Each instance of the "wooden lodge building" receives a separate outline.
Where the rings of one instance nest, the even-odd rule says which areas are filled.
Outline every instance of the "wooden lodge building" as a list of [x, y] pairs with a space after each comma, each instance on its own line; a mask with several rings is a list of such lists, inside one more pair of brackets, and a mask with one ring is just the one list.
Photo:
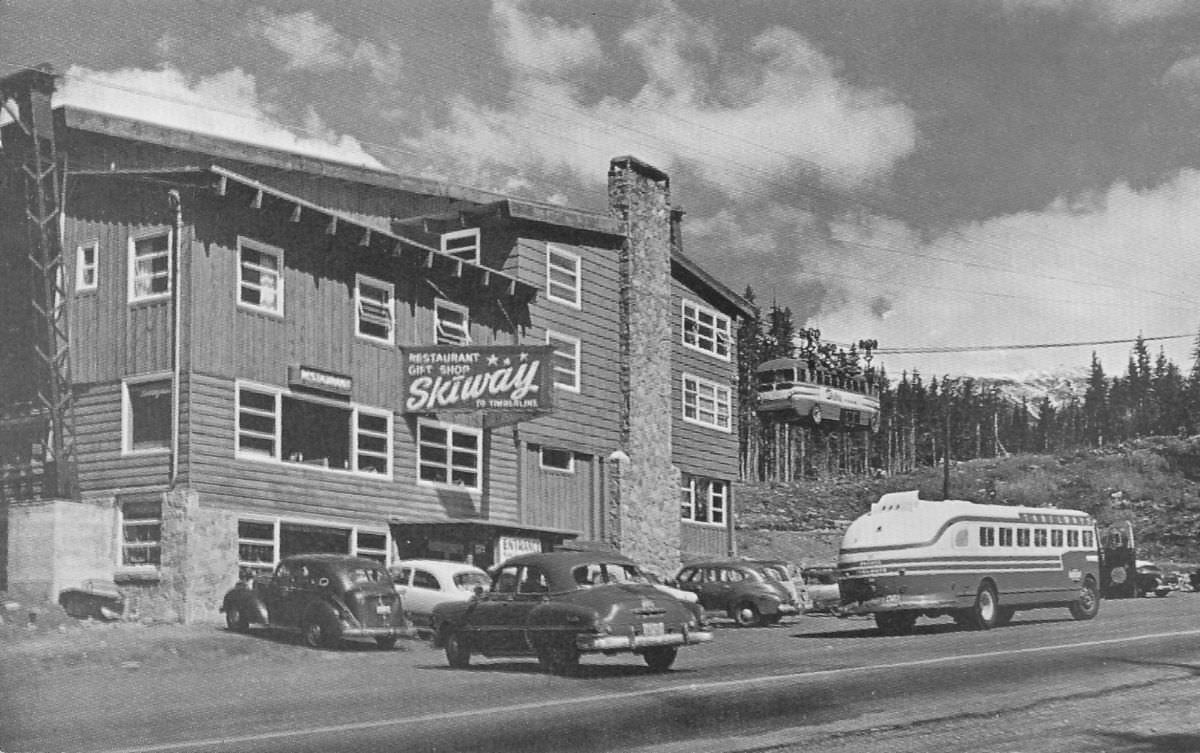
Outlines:
[[214, 617], [222, 593], [244, 572], [271, 568], [284, 556], [303, 551], [351, 552], [390, 561], [416, 556], [467, 560], [486, 567], [514, 553], [585, 541], [612, 544], [660, 573], [672, 571], [683, 559], [734, 554], [732, 481], [738, 472], [735, 329], [753, 307], [685, 256], [666, 174], [629, 156], [611, 160], [608, 213], [581, 211], [242, 143], [68, 107], [52, 108], [50, 72], [27, 72], [0, 81], [0, 94], [16, 117], [0, 129], [0, 488], [3, 526], [0, 588], [57, 593], [89, 579], [114, 580], [141, 614], [189, 621]]

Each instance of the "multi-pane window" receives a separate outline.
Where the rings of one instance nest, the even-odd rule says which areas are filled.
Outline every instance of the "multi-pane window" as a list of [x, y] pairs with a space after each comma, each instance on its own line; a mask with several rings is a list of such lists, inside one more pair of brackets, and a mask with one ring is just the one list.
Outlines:
[[439, 299], [435, 301], [435, 342], [439, 345], [469, 345], [471, 341], [469, 330], [469, 311], [467, 307]]
[[391, 344], [395, 327], [394, 314], [394, 288], [392, 284], [357, 274], [356, 280], [355, 299], [357, 326], [357, 334], [362, 337]]
[[1004, 527], [999, 529], [999, 546], [1011, 547], [1013, 544], [1013, 529]]
[[76, 252], [76, 291], [95, 290], [98, 284], [98, 264], [99, 244], [96, 240], [87, 244], [78, 246]]
[[355, 546], [354, 555], [374, 559], [384, 564], [387, 562], [387, 537], [385, 533], [358, 530], [355, 536]]
[[989, 547], [995, 545], [995, 528], [988, 526], [981, 526], [979, 529], [979, 542], [980, 546]]
[[1031, 545], [1031, 529], [1021, 528], [1016, 530], [1016, 545], [1020, 547], [1026, 547]]
[[1082, 546], [1086, 548], [1092, 548], [1095, 544], [1093, 531], [1089, 530], [1084, 530], [1082, 534]]
[[680, 486], [681, 504], [681, 519], [688, 521], [718, 525], [725, 525], [727, 517], [728, 503], [728, 484], [721, 480], [707, 479], [685, 475]]
[[237, 395], [236, 456], [249, 459], [268, 459], [322, 469], [391, 475], [392, 421], [390, 413], [338, 402], [319, 400], [267, 388], [258, 388], [238, 385]]
[[123, 398], [123, 448], [125, 452], [135, 452], [165, 450], [170, 448], [172, 425], [172, 399], [170, 378], [149, 380], [124, 383]]
[[1070, 548], [1077, 548], [1080, 544], [1080, 531], [1077, 529], [1069, 529], [1067, 532], [1067, 546]]
[[476, 490], [481, 488], [482, 470], [482, 434], [478, 429], [419, 419], [418, 424], [418, 477], [420, 482], [431, 484], [448, 485]]
[[440, 240], [441, 252], [472, 263], [478, 264], [480, 259], [480, 228], [470, 228], [442, 234]]
[[579, 256], [553, 244], [546, 244], [546, 277], [547, 281], [546, 292], [547, 299], [579, 308], [581, 304], [581, 260]]
[[1051, 547], [1062, 547], [1064, 543], [1063, 529], [1051, 529]]
[[239, 304], [245, 307], [280, 315], [283, 315], [283, 253], [281, 249], [257, 242], [247, 238], [238, 237], [239, 257]]
[[161, 563], [162, 511], [161, 501], [127, 501], [120, 506], [122, 538], [121, 542], [121, 566], [126, 567], [158, 567]]
[[546, 343], [554, 348], [552, 361], [554, 386], [573, 392], [580, 392], [580, 354], [581, 346], [580, 339], [550, 331], [546, 332]]
[[162, 233], [157, 235], [130, 240], [130, 251], [129, 302], [135, 302], [169, 295], [171, 291], [171, 274], [170, 233]]
[[1041, 547], [1047, 546], [1048, 541], [1047, 530], [1039, 528], [1034, 530], [1034, 546]]
[[696, 423], [726, 431], [731, 430], [731, 391], [729, 387], [698, 377], [684, 374], [682, 378], [682, 392], [683, 418], [689, 422]]
[[731, 325], [729, 317], [713, 310], [685, 300], [682, 304], [682, 338], [685, 345], [714, 355], [726, 361], [730, 358]]
[[573, 451], [544, 447], [540, 448], [540, 465], [542, 469], [573, 473], [574, 471], [574, 455]]
[[238, 520], [238, 557], [239, 573], [243, 576], [269, 573], [275, 565], [277, 544], [275, 523], [249, 520]]

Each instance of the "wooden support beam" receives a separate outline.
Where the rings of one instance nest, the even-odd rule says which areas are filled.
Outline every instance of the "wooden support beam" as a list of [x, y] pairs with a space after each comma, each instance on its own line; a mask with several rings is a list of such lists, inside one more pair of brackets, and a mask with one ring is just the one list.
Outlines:
[[302, 208], [301, 204], [297, 203], [294, 207], [291, 216], [290, 221], [293, 223], [297, 223], [300, 221], [301, 217]]
[[255, 194], [250, 206], [255, 209], [262, 209], [263, 197], [264, 193], [262, 189], [258, 189]]
[[434, 258], [436, 254], [432, 251], [427, 251], [424, 261], [424, 266], [427, 268], [432, 268], [434, 262]]
[[220, 176], [218, 181], [216, 190], [218, 196], [223, 196], [227, 195], [228, 185], [228, 178], [225, 176]]
[[372, 233], [370, 228], [366, 228], [358, 244], [361, 247], [369, 247], [371, 244]]
[[453, 276], [457, 278], [462, 278], [463, 262], [461, 259], [455, 259], [455, 264], [453, 272]]
[[326, 230], [326, 234], [331, 235], [336, 235], [338, 227], [338, 219], [336, 215], [331, 215], [330, 220], [327, 226]]
[[482, 268], [482, 283], [485, 288], [490, 287], [491, 284], [492, 274], [491, 270], [487, 268]]

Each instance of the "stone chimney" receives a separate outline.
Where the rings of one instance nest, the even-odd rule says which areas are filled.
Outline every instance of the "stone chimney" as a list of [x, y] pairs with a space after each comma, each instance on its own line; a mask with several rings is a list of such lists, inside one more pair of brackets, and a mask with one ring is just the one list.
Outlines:
[[612, 483], [608, 514], [616, 547], [657, 572], [673, 573], [680, 561], [679, 474], [672, 464], [671, 295], [672, 214], [667, 174], [630, 156], [612, 159], [607, 181], [611, 215], [625, 223], [625, 239], [620, 256], [621, 312], [620, 367], [623, 402], [621, 413], [621, 447], [609, 460]]

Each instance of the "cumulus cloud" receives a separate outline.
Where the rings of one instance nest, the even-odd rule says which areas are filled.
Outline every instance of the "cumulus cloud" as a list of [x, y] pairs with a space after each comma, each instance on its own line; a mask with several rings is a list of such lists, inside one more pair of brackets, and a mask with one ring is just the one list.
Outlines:
[[1098, 19], [1114, 25], [1133, 24], [1179, 16], [1195, 9], [1194, 0], [1002, 0], [1002, 6], [1008, 11], [1025, 10], [1039, 10], [1063, 12], [1081, 11], [1095, 14]]
[[65, 74], [63, 85], [55, 97], [58, 103], [141, 120], [162, 125], [369, 167], [382, 168], [382, 164], [368, 153], [355, 138], [332, 132], [314, 110], [307, 110], [303, 127], [289, 128], [279, 122], [279, 109], [260, 97], [255, 77], [238, 68], [203, 77], [193, 78], [170, 66], [157, 70], [131, 69], [96, 71], [73, 65]]
[[365, 67], [379, 83], [394, 83], [401, 72], [402, 57], [398, 49], [390, 45], [382, 47], [368, 40], [354, 41], [341, 34], [331, 25], [309, 10], [288, 14], [279, 14], [260, 8], [254, 14], [247, 32], [262, 39], [287, 57], [287, 69], [325, 72]]
[[[569, 175], [590, 186], [602, 180], [608, 158], [631, 153], [669, 172], [685, 166], [727, 194], [758, 190], [771, 181], [787, 180], [796, 170], [814, 171], [840, 186], [853, 186], [877, 177], [916, 147], [914, 115], [885, 92], [857, 88], [840, 79], [838, 66], [793, 31], [775, 27], [758, 36], [749, 50], [723, 50], [717, 31], [668, 2], [651, 5], [657, 12], [633, 23], [607, 47], [590, 30], [536, 15], [525, 2], [496, 2], [493, 12], [499, 45], [510, 66], [511, 94], [502, 106], [478, 104], [462, 96], [453, 100], [446, 121], [407, 142], [412, 151], [456, 156], [457, 164], [430, 163], [425, 171], [444, 174], [452, 169], [470, 180], [494, 185], [515, 168]], [[627, 79], [642, 82], [636, 90], [591, 101], [584, 96], [577, 73], [606, 61], [637, 68]]]

